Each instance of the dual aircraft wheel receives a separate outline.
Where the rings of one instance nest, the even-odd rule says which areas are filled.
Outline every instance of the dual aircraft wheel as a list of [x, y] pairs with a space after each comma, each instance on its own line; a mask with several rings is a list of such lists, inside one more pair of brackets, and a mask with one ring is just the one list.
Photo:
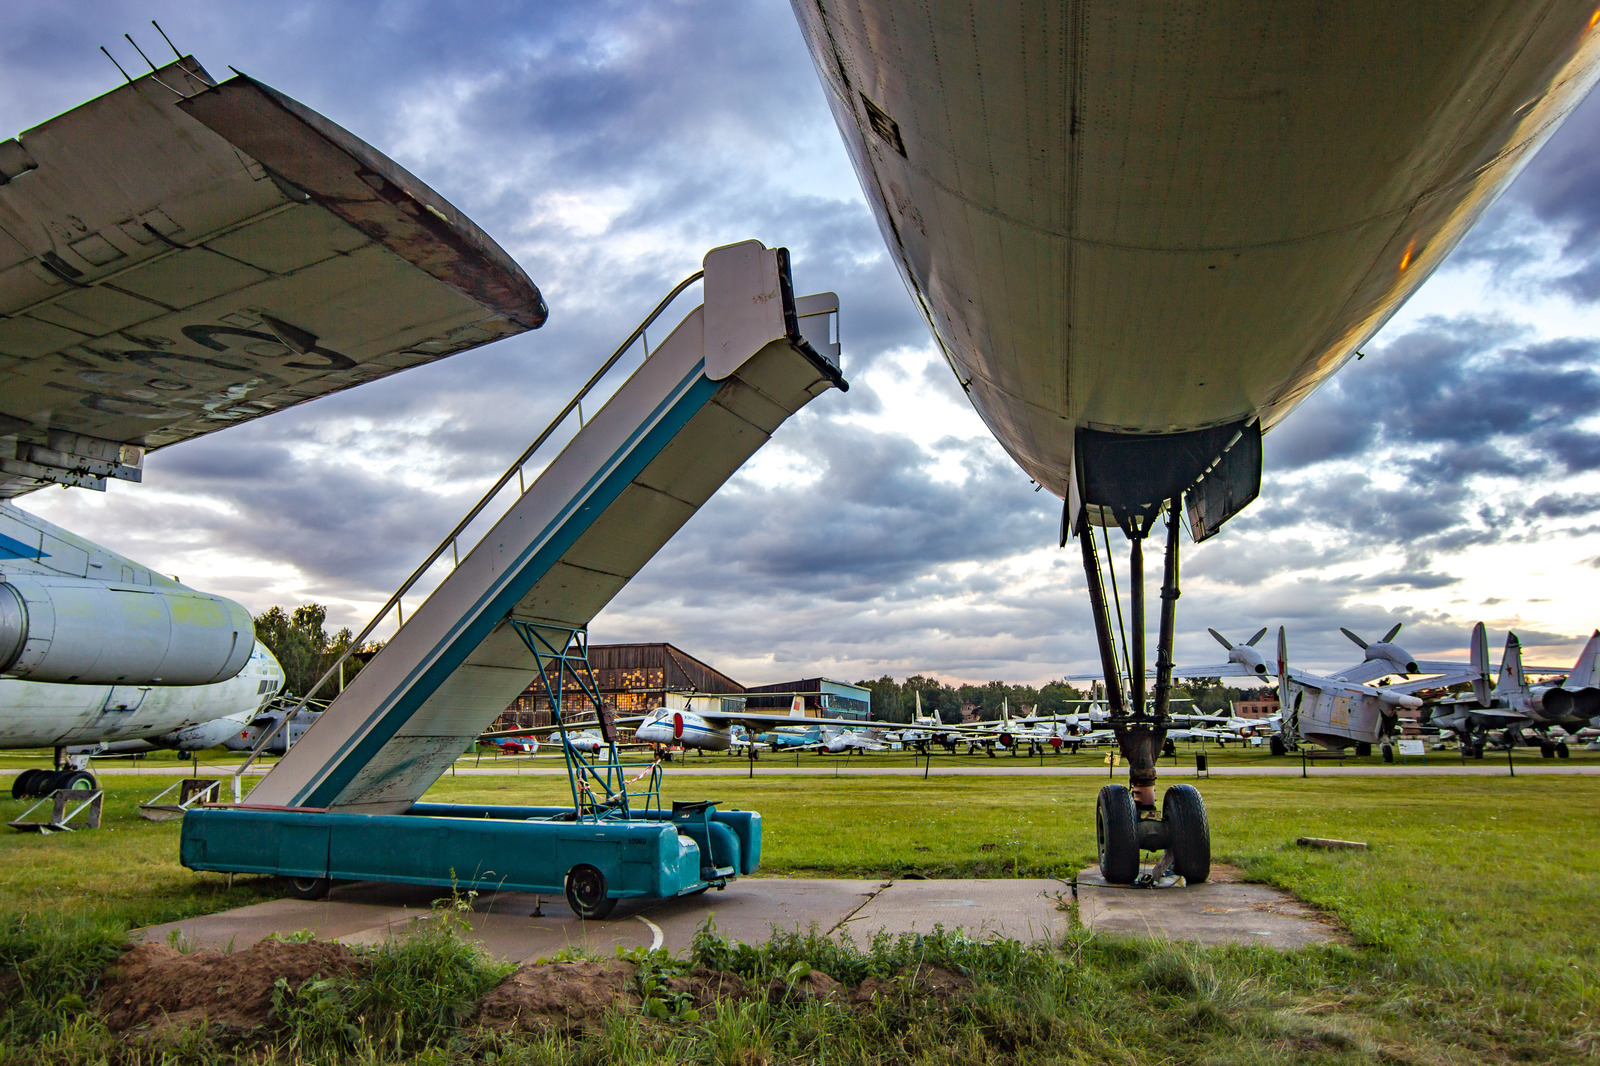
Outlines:
[[[1173, 870], [1191, 884], [1201, 883], [1208, 879], [1210, 867], [1209, 826], [1202, 798], [1192, 785], [1176, 785], [1167, 789], [1163, 797], [1161, 827], [1155, 831], [1146, 833], [1146, 846], [1155, 851], [1164, 845], [1173, 855]], [[1129, 789], [1121, 785], [1106, 785], [1098, 795], [1096, 824], [1099, 865], [1104, 880], [1113, 884], [1132, 884], [1139, 876], [1141, 847], [1138, 812]]]
[[40, 798], [59, 790], [84, 791], [93, 791], [99, 787], [95, 777], [87, 771], [70, 769], [60, 770], [29, 769], [20, 773], [13, 783], [11, 793], [13, 799]]

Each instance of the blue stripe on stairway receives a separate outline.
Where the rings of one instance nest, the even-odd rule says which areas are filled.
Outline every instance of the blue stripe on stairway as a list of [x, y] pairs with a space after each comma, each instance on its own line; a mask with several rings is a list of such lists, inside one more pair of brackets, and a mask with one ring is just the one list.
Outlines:
[[404, 724], [507, 616], [518, 601], [529, 591], [722, 386], [704, 377], [703, 364], [699, 364], [620, 447], [602, 468], [523, 551], [495, 587], [489, 589], [409, 675], [369, 717], [367, 722], [331, 756], [321, 772], [296, 793], [292, 806], [331, 806], [352, 780], [378, 754]]

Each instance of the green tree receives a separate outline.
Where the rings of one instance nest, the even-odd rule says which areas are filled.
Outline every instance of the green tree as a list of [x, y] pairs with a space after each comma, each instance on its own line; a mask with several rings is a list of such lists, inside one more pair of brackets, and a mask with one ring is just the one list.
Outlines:
[[[325, 629], [327, 609], [324, 605], [313, 603], [294, 608], [292, 612], [275, 605], [255, 618], [256, 637], [277, 657], [285, 672], [284, 694], [303, 696], [354, 642], [354, 633], [347, 627], [342, 628], [330, 638]], [[359, 650], [345, 662], [344, 679], [347, 683], [381, 645], [371, 643]], [[315, 698], [331, 699], [340, 689], [336, 678], [318, 691]]]

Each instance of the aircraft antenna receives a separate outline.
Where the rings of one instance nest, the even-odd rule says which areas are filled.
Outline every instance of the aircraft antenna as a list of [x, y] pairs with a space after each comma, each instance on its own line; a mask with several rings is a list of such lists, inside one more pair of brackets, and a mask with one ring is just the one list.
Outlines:
[[136, 52], [143, 58], [150, 67], [153, 73], [157, 70], [156, 66], [142, 50], [128, 33], [124, 33], [125, 39], [134, 47]]
[[155, 20], [151, 19], [151, 24], [157, 30], [174, 54], [175, 58], [182, 60], [182, 55], [168, 36]]
[[131, 86], [133, 80], [103, 45], [99, 48], [123, 75]]
[[186, 94], [163, 82], [155, 76], [158, 69], [128, 33], [124, 33], [124, 37], [151, 68], [151, 80], [172, 92], [181, 99], [188, 99]]

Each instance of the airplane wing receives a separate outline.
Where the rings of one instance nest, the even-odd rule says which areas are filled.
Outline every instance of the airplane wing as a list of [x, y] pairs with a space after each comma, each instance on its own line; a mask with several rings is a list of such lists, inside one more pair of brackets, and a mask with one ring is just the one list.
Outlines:
[[194, 59], [186, 56], [0, 144], [0, 499], [54, 483], [103, 489], [105, 477], [139, 481], [144, 453], [542, 325], [548, 312], [538, 290], [510, 257], [447, 201], [385, 156], [317, 113], [243, 74], [217, 84]]
[[[1249, 670], [1240, 664], [1231, 662], [1220, 664], [1193, 666], [1189, 667], [1175, 666], [1171, 675], [1176, 678], [1229, 677], [1240, 677], [1259, 678], [1263, 676]], [[1103, 674], [1079, 674], [1062, 677], [1066, 681], [1103, 681]], [[1154, 671], [1147, 671], [1147, 678], [1155, 677]]]
[[1330, 679], [1357, 684], [1364, 684], [1395, 672], [1392, 664], [1376, 660], [1369, 660], [1329, 675]]

